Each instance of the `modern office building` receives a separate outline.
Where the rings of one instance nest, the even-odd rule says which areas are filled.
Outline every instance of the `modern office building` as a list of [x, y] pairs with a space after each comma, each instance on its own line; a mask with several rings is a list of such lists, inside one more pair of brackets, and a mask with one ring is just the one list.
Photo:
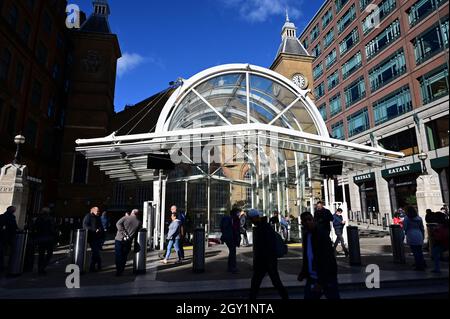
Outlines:
[[432, 209], [437, 209], [449, 200], [448, 184], [449, 180], [448, 162], [449, 130], [448, 118], [449, 110], [449, 2], [442, 0], [410, 0], [406, 1], [392, 0], [327, 0], [321, 7], [299, 37], [302, 44], [315, 58], [313, 63], [314, 93], [317, 105], [331, 135], [336, 138], [402, 152], [407, 156], [403, 165], [388, 165], [382, 168], [368, 168], [339, 178], [339, 184], [349, 190], [350, 198], [349, 204], [353, 211], [390, 213], [408, 205], [416, 205], [417, 178], [421, 175], [424, 168], [430, 176], [428, 187], [441, 189], [439, 196], [433, 199]]

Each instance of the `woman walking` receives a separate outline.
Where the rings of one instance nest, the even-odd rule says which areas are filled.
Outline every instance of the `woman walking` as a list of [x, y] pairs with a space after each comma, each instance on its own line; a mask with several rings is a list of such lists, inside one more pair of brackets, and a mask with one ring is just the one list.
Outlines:
[[415, 259], [415, 270], [421, 271], [425, 269], [426, 266], [425, 261], [423, 254], [424, 232], [424, 225], [422, 219], [418, 214], [416, 210], [412, 207], [408, 207], [403, 223], [403, 228], [406, 235], [407, 244], [409, 245]]

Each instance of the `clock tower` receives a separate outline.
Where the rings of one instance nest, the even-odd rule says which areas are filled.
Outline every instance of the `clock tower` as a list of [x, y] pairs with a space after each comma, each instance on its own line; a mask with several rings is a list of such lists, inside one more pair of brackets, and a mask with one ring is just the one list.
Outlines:
[[[309, 88], [312, 92], [313, 87], [312, 64], [314, 60], [314, 57], [310, 55], [298, 39], [296, 33], [297, 28], [294, 23], [290, 21], [287, 12], [286, 15], [286, 20], [281, 33], [282, 41], [275, 59], [270, 68], [271, 69], [292, 80], [294, 84], [305, 90]], [[313, 99], [313, 95], [310, 92], [309, 96]]]

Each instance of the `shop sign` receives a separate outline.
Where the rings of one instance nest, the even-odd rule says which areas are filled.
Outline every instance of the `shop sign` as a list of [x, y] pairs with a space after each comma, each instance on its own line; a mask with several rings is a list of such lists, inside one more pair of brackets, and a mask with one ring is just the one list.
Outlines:
[[419, 163], [411, 163], [413, 164], [404, 165], [396, 167], [383, 170], [382, 171], [382, 177], [385, 178], [396, 177], [394, 176], [405, 175], [415, 173], [420, 173], [421, 171], [421, 164]]
[[353, 177], [354, 183], [362, 183], [367, 181], [371, 181], [375, 179], [375, 175], [372, 171], [372, 173], [370, 173], [359, 175]]

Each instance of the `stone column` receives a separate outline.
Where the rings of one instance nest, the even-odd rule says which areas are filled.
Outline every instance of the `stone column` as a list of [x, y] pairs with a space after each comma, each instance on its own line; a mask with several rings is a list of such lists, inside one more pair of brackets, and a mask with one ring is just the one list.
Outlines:
[[23, 228], [24, 227], [27, 208], [28, 195], [27, 168], [25, 165], [15, 164], [7, 164], [1, 168], [0, 179], [0, 214], [5, 212], [7, 207], [12, 206], [16, 206], [16, 212], [15, 214], [19, 228]]
[[439, 211], [443, 204], [442, 201], [442, 196], [440, 188], [440, 184], [438, 176], [429, 174], [430, 175], [420, 175], [417, 179], [417, 188], [416, 193], [418, 212], [420, 216], [424, 219], [425, 215], [426, 209], [430, 209], [433, 211]]

